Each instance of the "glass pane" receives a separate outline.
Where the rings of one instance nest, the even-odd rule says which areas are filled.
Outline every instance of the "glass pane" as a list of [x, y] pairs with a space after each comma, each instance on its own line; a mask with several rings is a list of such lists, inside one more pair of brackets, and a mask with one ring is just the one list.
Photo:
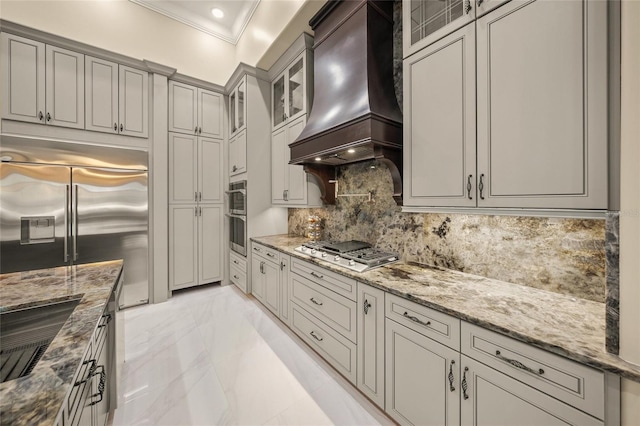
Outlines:
[[285, 108], [284, 103], [285, 101], [284, 76], [283, 76], [275, 82], [273, 86], [273, 117], [274, 125], [277, 125], [281, 123], [285, 120]]
[[243, 128], [245, 121], [244, 113], [245, 109], [245, 85], [243, 81], [238, 87], [238, 101], [237, 99], [238, 105], [238, 128]]
[[231, 128], [231, 132], [233, 132], [237, 129], [236, 124], [236, 96], [235, 92], [232, 92], [229, 99], [230, 124]]
[[463, 0], [414, 0], [411, 4], [411, 43], [413, 44], [440, 29], [459, 18], [463, 16]]
[[304, 109], [304, 84], [303, 61], [303, 57], [289, 69], [289, 118], [300, 112]]

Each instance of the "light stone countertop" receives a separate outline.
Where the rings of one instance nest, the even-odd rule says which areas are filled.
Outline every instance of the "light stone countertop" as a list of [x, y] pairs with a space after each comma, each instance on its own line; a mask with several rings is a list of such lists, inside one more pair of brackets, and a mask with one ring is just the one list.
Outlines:
[[311, 262], [337, 273], [480, 326], [500, 333], [575, 361], [640, 382], [640, 367], [605, 351], [605, 304], [586, 300], [524, 286], [437, 267], [399, 262], [361, 273], [353, 272], [293, 250], [307, 240], [299, 236], [275, 235], [251, 238], [252, 240], [295, 257]]
[[0, 423], [13, 425], [54, 424], [58, 413], [73, 385], [73, 379], [85, 353], [121, 271], [123, 264], [122, 260], [12, 273], [0, 275], [0, 312], [7, 312], [67, 300], [80, 299], [79, 303], [66, 321], [33, 370], [29, 375], [0, 384]]

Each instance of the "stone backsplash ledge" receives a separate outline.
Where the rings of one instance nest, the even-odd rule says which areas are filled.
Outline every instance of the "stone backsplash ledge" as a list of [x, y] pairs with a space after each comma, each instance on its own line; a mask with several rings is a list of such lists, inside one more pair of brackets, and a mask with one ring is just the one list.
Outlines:
[[454, 214], [423, 214], [403, 213], [393, 200], [391, 177], [387, 167], [375, 160], [342, 167], [337, 170], [340, 194], [374, 193], [374, 202], [368, 203], [366, 197], [338, 197], [336, 205], [313, 209], [289, 209], [289, 234], [305, 236], [308, 216], [313, 213], [321, 218], [323, 227], [323, 240], [359, 240], [368, 242], [382, 249], [399, 253], [403, 260], [438, 266], [599, 302], [605, 303], [605, 220], [521, 217]]

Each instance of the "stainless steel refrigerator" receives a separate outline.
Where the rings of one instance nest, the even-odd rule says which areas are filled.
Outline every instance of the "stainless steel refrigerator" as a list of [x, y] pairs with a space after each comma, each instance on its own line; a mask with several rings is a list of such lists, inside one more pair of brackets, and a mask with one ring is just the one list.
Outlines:
[[0, 272], [4, 273], [119, 259], [124, 259], [124, 284], [119, 306], [126, 307], [148, 302], [149, 295], [148, 274], [148, 193], [147, 152], [49, 141], [13, 139], [3, 136], [0, 146], [0, 261]]

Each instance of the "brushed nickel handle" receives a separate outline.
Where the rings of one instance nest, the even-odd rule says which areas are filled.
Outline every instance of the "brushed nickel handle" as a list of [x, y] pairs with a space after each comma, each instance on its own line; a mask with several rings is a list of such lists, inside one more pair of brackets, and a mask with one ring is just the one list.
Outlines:
[[453, 370], [453, 366], [455, 363], [454, 359], [453, 361], [452, 359], [450, 363], [450, 368], [448, 376], [449, 381], [450, 385], [450, 391], [453, 392], [455, 391], [455, 387], [453, 385], [455, 377], [454, 378]]
[[411, 320], [412, 321], [424, 326], [430, 326], [431, 323], [432, 322], [428, 321], [426, 323], [422, 321], [418, 318], [414, 316], [409, 315], [408, 312], [405, 311], [403, 315], [405, 317]]
[[469, 397], [467, 393], [468, 386], [466, 376], [466, 374], [469, 370], [468, 366], [464, 368], [463, 379], [461, 383], [461, 386], [463, 390], [463, 397], [465, 400], [469, 399]]
[[321, 306], [324, 304], [321, 302], [319, 302], [312, 297], [311, 296], [310, 301], [313, 303], [319, 306]]
[[468, 193], [468, 199], [472, 199], [471, 191], [472, 187], [471, 181], [473, 175], [469, 174], [471, 175], [468, 175], [467, 184], [466, 188]]
[[484, 174], [481, 174], [480, 179], [478, 186], [480, 197], [480, 199], [484, 200], [485, 198], [483, 194], [484, 186]]
[[319, 279], [323, 279], [324, 278], [323, 275], [318, 274], [313, 271], [310, 274], [315, 277]]
[[526, 371], [530, 373], [538, 375], [543, 375], [545, 370], [541, 369], [535, 370], [531, 368], [516, 360], [507, 358], [503, 356], [499, 350], [496, 350], [495, 356], [499, 359], [506, 362], [515, 367]]
[[372, 306], [368, 301], [366, 298], [363, 305], [363, 309], [366, 316], [368, 313], [369, 308]]
[[323, 338], [322, 337], [318, 337], [313, 330], [312, 332], [311, 330], [310, 335], [313, 337], [318, 341], [323, 341]]

